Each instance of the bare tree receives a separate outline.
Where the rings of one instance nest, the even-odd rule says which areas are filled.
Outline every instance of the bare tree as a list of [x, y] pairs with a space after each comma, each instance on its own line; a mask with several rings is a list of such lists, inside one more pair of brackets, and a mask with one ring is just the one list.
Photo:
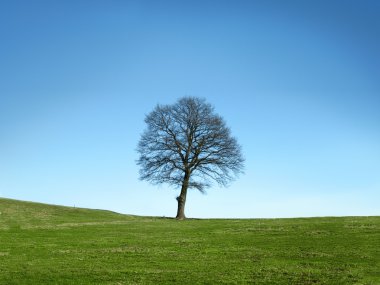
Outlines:
[[188, 188], [195, 188], [202, 192], [211, 185], [210, 182], [215, 181], [224, 187], [238, 174], [242, 172], [244, 159], [241, 152], [241, 148], [234, 137], [230, 135], [230, 130], [226, 125], [222, 117], [214, 113], [214, 108], [203, 99], [191, 97], [180, 98], [174, 105], [157, 105], [153, 111], [145, 117], [147, 127], [140, 139], [137, 150], [140, 156], [137, 163], [140, 167], [140, 179], [156, 184], [166, 183], [175, 186], [181, 186], [181, 192], [177, 198], [178, 204], [177, 219], [185, 219], [185, 205]]

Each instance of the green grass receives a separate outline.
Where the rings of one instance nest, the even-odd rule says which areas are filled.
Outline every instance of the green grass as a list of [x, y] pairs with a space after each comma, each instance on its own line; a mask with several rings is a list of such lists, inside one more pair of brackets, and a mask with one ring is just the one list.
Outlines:
[[171, 219], [122, 215], [107, 211], [72, 208], [0, 199], [0, 284], [191, 284], [380, 284], [380, 217], [305, 218], [299, 219], [206, 220], [192, 220], [178, 221]]

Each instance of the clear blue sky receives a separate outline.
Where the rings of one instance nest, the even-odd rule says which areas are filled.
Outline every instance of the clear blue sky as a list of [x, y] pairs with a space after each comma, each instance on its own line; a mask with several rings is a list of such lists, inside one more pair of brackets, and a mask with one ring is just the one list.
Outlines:
[[72, 206], [107, 209], [136, 215], [175, 216], [177, 191], [166, 186], [156, 187], [138, 180], [137, 154], [135, 150], [144, 126], [144, 116], [158, 104], [169, 104], [186, 95], [204, 97], [226, 121], [242, 146], [246, 161], [245, 173], [228, 188], [211, 187], [206, 195], [191, 190], [187, 201], [186, 214], [191, 217], [279, 217], [353, 215], [380, 215], [380, 2], [376, 0], [355, 1], [343, 0], [305, 1], [301, 0], [217, 1], [21, 1], [0, 1], [0, 196], [10, 198]]

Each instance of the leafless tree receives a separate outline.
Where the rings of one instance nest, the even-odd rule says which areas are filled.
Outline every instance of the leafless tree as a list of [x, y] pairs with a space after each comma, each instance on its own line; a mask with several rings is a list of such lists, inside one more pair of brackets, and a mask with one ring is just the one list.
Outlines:
[[203, 99], [191, 97], [180, 98], [174, 105], [157, 105], [153, 111], [146, 116], [145, 121], [147, 127], [140, 139], [137, 150], [140, 156], [137, 163], [140, 167], [140, 179], [156, 184], [166, 183], [175, 186], [181, 187], [181, 192], [177, 198], [178, 204], [177, 219], [185, 219], [185, 205], [188, 188], [195, 188], [203, 193], [213, 180], [224, 187], [235, 177], [242, 172], [244, 160], [241, 152], [241, 148], [234, 137], [230, 135], [230, 130], [226, 125], [222, 117], [214, 113], [214, 108]]

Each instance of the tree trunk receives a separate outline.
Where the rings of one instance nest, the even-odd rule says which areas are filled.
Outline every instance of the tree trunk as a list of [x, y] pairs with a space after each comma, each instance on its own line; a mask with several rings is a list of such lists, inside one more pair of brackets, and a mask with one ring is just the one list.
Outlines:
[[176, 198], [178, 202], [178, 207], [176, 219], [179, 220], [183, 220], [186, 218], [185, 215], [185, 208], [186, 198], [189, 181], [190, 175], [187, 173], [185, 173], [185, 174], [182, 185], [180, 195]]

